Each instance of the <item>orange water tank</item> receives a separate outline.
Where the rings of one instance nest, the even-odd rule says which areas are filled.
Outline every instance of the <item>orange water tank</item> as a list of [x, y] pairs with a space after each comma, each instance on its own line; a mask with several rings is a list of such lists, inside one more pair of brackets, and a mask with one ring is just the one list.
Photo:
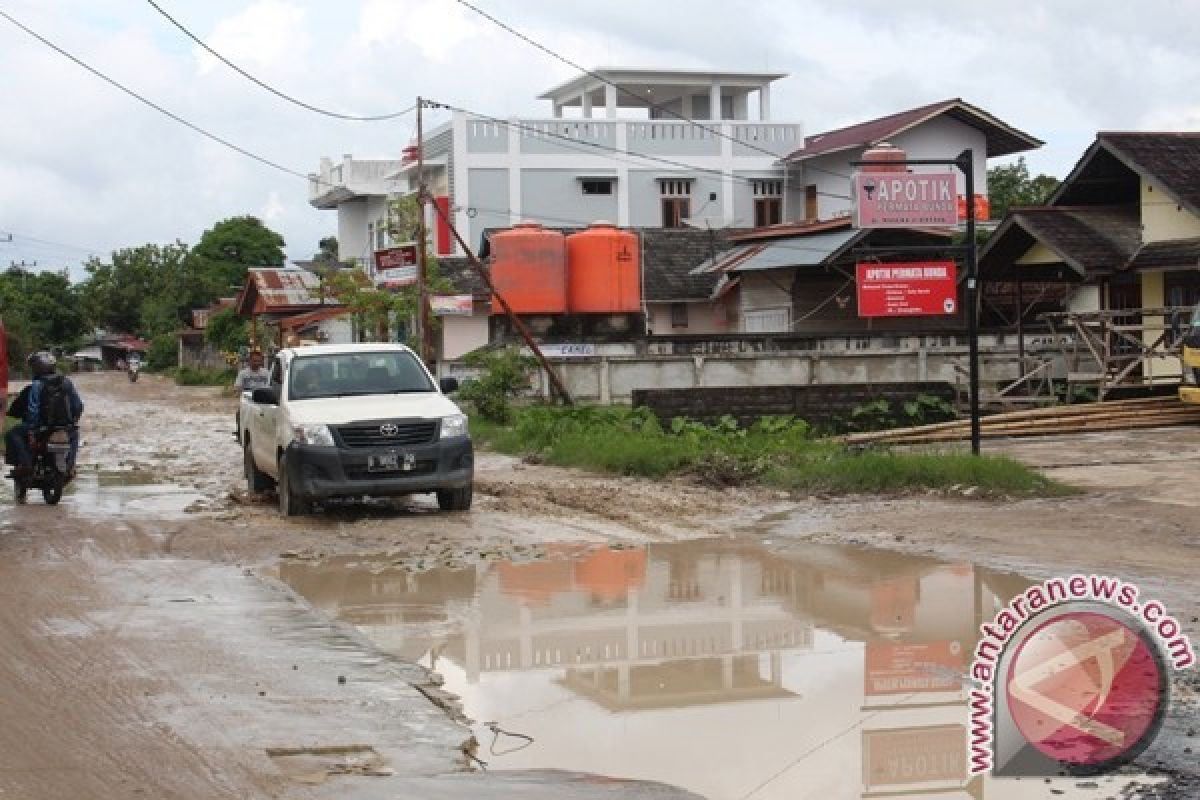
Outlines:
[[610, 223], [596, 222], [587, 229], [566, 237], [568, 273], [568, 306], [571, 313], [621, 313], [641, 311], [640, 257], [639, 239], [636, 234], [618, 229]]
[[[565, 236], [559, 232], [547, 230], [535, 223], [523, 222], [508, 230], [495, 233], [490, 240], [493, 258], [490, 274], [496, 290], [503, 295], [514, 312], [524, 314], [562, 314], [567, 312], [567, 277]], [[493, 312], [498, 313], [503, 310], [499, 302], [493, 298]]]

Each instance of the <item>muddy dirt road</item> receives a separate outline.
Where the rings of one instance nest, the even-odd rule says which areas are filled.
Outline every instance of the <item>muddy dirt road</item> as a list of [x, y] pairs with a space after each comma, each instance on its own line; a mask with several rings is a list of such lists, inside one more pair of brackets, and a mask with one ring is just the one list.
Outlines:
[[[965, 709], [958, 677], [980, 621], [1035, 578], [1084, 570], [1107, 571], [1138, 582], [1197, 633], [1195, 494], [1186, 485], [1197, 432], [1002, 445], [1089, 491], [1075, 498], [1015, 502], [926, 495], [882, 500], [795, 499], [762, 490], [727, 491], [580, 474], [484, 453], [478, 461], [476, 507], [467, 514], [440, 514], [431, 499], [349, 506], [299, 521], [279, 518], [269, 498], [244, 495], [230, 399], [213, 390], [176, 388], [150, 376], [131, 386], [120, 375], [79, 378], [88, 405], [80, 477], [60, 508], [12, 507], [10, 488], [0, 500], [0, 709], [0, 798], [614, 797], [817, 798], [923, 791], [954, 797], [1114, 797], [1136, 778], [1021, 782], [969, 779], [963, 771]], [[1194, 771], [1195, 695], [1189, 683], [1179, 683], [1175, 716], [1142, 765]], [[905, 671], [916, 652], [948, 667], [933, 677]], [[1092, 465], [1118, 448], [1125, 464]]]

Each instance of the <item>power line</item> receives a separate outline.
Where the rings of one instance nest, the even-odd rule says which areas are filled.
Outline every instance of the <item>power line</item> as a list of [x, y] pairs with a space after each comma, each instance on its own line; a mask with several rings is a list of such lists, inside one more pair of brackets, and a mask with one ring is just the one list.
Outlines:
[[154, 0], [146, 0], [148, 4], [190, 39], [224, 64], [254, 84], [284, 100], [307, 110], [325, 116], [343, 120], [369, 122], [391, 120], [415, 111], [415, 105], [399, 111], [384, 114], [359, 116], [332, 111], [310, 104], [289, 95], [264, 82], [216, 51], [168, 13]]
[[[503, 119], [449, 104], [426, 100], [426, 106], [464, 113], [512, 129], [522, 130], [542, 136], [558, 139], [568, 143], [578, 150], [582, 148], [655, 162], [691, 171], [699, 172], [752, 185], [755, 181], [769, 180], [773, 178], [752, 178], [715, 168], [701, 166], [664, 157], [579, 139], [560, 133], [517, 121]], [[850, 196], [818, 191], [818, 195], [847, 200], [853, 200]], [[627, 159], [616, 159], [634, 163], [638, 163]], [[578, 125], [586, 125], [588, 122], [580, 121]]]
[[78, 58], [69, 52], [29, 28], [1, 9], [0, 15], [27, 34], [107, 83], [176, 122], [238, 153], [282, 172], [307, 180], [307, 175], [258, 155], [200, 127], [146, 98]]
[[70, 250], [91, 254], [101, 252], [106, 248], [99, 248], [85, 247], [48, 240], [26, 235], [13, 231], [8, 231], [9, 239], [0, 239], [0, 242], [10, 242], [14, 244], [20, 244], [19, 240]]
[[[466, 0], [456, 0], [459, 4], [469, 9], [507, 32], [555, 59], [585, 74], [646, 105], [648, 109], [656, 110], [667, 116], [703, 129], [714, 135], [778, 159], [782, 158], [778, 154], [750, 142], [725, 133], [717, 128], [679, 114], [664, 106], [646, 103], [642, 97], [592, 70], [588, 69], [535, 40]], [[821, 172], [850, 180], [851, 176], [818, 167], [810, 167], [814, 171]], [[712, 112], [718, 115], [721, 110], [717, 109]]]

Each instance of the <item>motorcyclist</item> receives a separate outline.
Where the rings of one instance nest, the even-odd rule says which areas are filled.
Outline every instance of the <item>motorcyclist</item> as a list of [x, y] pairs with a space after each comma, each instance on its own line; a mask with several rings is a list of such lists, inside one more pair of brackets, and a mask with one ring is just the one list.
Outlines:
[[14, 467], [14, 476], [21, 477], [28, 475], [32, 466], [32, 445], [39, 430], [49, 422], [50, 409], [45, 408], [44, 400], [47, 382], [57, 379], [67, 400], [70, 450], [67, 461], [69, 479], [74, 476], [76, 459], [79, 444], [77, 423], [84, 411], [84, 405], [72, 382], [64, 376], [58, 376], [56, 359], [50, 352], [40, 351], [30, 355], [27, 361], [33, 380], [24, 399], [24, 412], [22, 421], [6, 434], [6, 450]]

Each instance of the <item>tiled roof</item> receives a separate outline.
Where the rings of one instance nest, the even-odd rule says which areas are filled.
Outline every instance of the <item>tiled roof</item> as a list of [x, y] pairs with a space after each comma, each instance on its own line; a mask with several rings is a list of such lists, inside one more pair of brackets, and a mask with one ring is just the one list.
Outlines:
[[1022, 270], [1014, 264], [1037, 241], [1050, 249], [1077, 273], [1077, 277], [1086, 277], [1095, 271], [1112, 271], [1124, 268], [1140, 245], [1140, 226], [1137, 207], [1133, 206], [1094, 206], [1060, 207], [1014, 208], [989, 240], [980, 256], [980, 268], [985, 277], [999, 279], [1003, 276], [1012, 277]]
[[958, 98], [940, 102], [914, 108], [842, 128], [812, 135], [805, 138], [805, 148], [790, 155], [787, 160], [798, 161], [829, 153], [874, 145], [930, 119], [944, 114], [980, 130], [986, 135], [988, 158], [1021, 152], [1040, 147], [1042, 142], [1036, 138], [1008, 125], [985, 111]]
[[464, 257], [438, 256], [438, 261], [441, 275], [454, 287], [455, 291], [464, 295], [469, 293], [478, 298], [485, 299], [490, 297], [490, 293], [479, 274], [471, 267], [469, 259]]
[[643, 276], [645, 300], [649, 302], [674, 302], [706, 300], [710, 297], [719, 276], [715, 273], [692, 275], [691, 271], [700, 264], [729, 249], [733, 232], [723, 230], [640, 228], [643, 247]]
[[1140, 247], [1129, 262], [1128, 267], [1134, 270], [1176, 267], [1187, 267], [1200, 268], [1200, 237], [1194, 238], [1163, 241], [1145, 244]]
[[1180, 203], [1196, 214], [1200, 215], [1200, 133], [1194, 132], [1156, 133], [1152, 132], [1100, 132], [1096, 139], [1125, 164], [1153, 183], [1157, 182]]

